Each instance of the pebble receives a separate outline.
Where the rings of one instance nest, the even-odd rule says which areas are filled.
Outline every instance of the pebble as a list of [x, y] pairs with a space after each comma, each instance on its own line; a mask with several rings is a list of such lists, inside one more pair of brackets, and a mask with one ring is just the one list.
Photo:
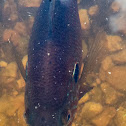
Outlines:
[[14, 30], [10, 29], [6, 29], [5, 31], [4, 29], [3, 37], [3, 41], [5, 41], [5, 42], [10, 40], [10, 39], [12, 35], [16, 34], [16, 32]]
[[77, 0], [77, 3], [80, 4], [80, 2], [83, 0]]
[[18, 15], [16, 2], [15, 4], [14, 0], [6, 0], [4, 4], [3, 11], [3, 15], [4, 19], [3, 17], [4, 23], [7, 22], [13, 21], [12, 22], [19, 20], [18, 19]]
[[101, 68], [105, 71], [106, 71], [112, 67], [114, 66], [114, 62], [113, 64], [112, 59], [110, 56], [108, 56], [102, 61], [101, 66]]
[[29, 7], [39, 7], [42, 0], [19, 0], [19, 4], [20, 6]]
[[[123, 106], [125, 107], [121, 106], [117, 109], [117, 113], [115, 117], [114, 121], [116, 125], [117, 126], [126, 126], [126, 110], [125, 106]], [[125, 105], [126, 105], [126, 104], [125, 103]]]
[[89, 84], [91, 84], [96, 81], [96, 77], [97, 78], [95, 74], [93, 73], [89, 73], [91, 74], [88, 74], [86, 78], [86, 82]]
[[99, 71], [99, 78], [103, 81], [105, 81], [106, 77], [106, 73], [102, 67], [101, 67]]
[[96, 16], [97, 15], [99, 10], [98, 5], [93, 5], [95, 6], [91, 6], [88, 11], [89, 15], [92, 16]]
[[[6, 112], [5, 110], [6, 115], [11, 116], [13, 116], [15, 112], [16, 115], [16, 111], [20, 109], [23, 104], [24, 106], [24, 94], [21, 94], [11, 99], [10, 97], [7, 102], [6, 98], [4, 102], [3, 100], [4, 105], [6, 102], [9, 103], [9, 106], [8, 104], [5, 106]], [[6, 95], [6, 97], [7, 97], [7, 96]]]
[[7, 66], [7, 62], [3, 61], [0, 61], [0, 67], [6, 67]]
[[101, 89], [99, 88], [101, 87], [94, 87], [89, 93], [89, 94], [91, 101], [98, 103], [102, 103], [103, 99], [102, 95], [103, 96]]
[[[84, 104], [86, 105], [83, 106], [81, 113], [80, 111], [81, 118], [86, 119], [90, 119], [96, 116], [102, 112], [103, 111], [103, 107], [100, 103], [92, 102], [88, 102]], [[87, 113], [88, 113], [88, 114], [87, 115]]]
[[16, 78], [17, 76], [17, 64], [15, 62], [11, 62], [11, 64], [10, 62], [4, 70], [3, 68], [2, 75], [2, 76], [9, 77], [11, 77]]
[[122, 38], [119, 36], [114, 36], [108, 35], [107, 38], [107, 47], [110, 52], [113, 52], [118, 51], [123, 49], [124, 47], [122, 43]]
[[14, 30], [10, 29], [6, 29], [3, 34], [3, 41], [5, 42], [9, 42], [7, 41], [11, 42], [9, 41], [13, 42], [14, 46], [17, 46], [21, 40], [21, 38], [19, 34]]
[[113, 12], [118, 12], [120, 10], [120, 6], [119, 2], [115, 1], [113, 3], [112, 1], [111, 8]]
[[112, 55], [111, 56], [112, 61], [116, 64], [119, 65], [126, 63], [126, 49], [125, 49], [121, 51], [119, 51], [119, 52]]
[[18, 109], [17, 118], [18, 116], [18, 124], [22, 126], [26, 126], [26, 122], [23, 115], [24, 115], [25, 109], [23, 105]]
[[96, 78], [96, 84], [99, 84], [97, 85], [101, 84], [101, 82], [100, 78]]
[[105, 101], [106, 104], [112, 105], [116, 103], [117, 103], [117, 102], [121, 95], [122, 96], [124, 95], [118, 92], [107, 83], [105, 82], [101, 84], [101, 89], [103, 92], [105, 96], [102, 98], [106, 99], [102, 101]]
[[17, 22], [15, 26], [14, 25], [14, 30], [19, 34], [26, 36], [27, 36], [27, 33], [26, 30], [27, 32], [26, 27], [24, 23], [25, 22]]
[[6, 122], [8, 121], [6, 116], [2, 113], [0, 113], [0, 126], [6, 126], [4, 125], [8, 123]]
[[23, 78], [22, 78], [18, 80], [17, 79], [17, 83], [20, 90], [22, 88], [25, 87], [25, 82]]
[[109, 84], [110, 83], [111, 86], [117, 89], [125, 91], [126, 89], [126, 67], [124, 66], [115, 66], [111, 68], [111, 70], [110, 68], [106, 74], [106, 80]]
[[90, 98], [89, 94], [87, 92], [79, 101], [78, 103], [79, 105], [84, 103], [88, 101]]
[[111, 120], [115, 115], [116, 113], [116, 109], [113, 107], [106, 107], [108, 108], [104, 108], [106, 109], [99, 115], [92, 120], [92, 123], [96, 126], [108, 126], [108, 125]]
[[90, 23], [88, 14], [86, 9], [82, 9], [80, 10], [79, 11], [79, 15], [80, 19], [81, 27], [83, 30], [89, 30], [90, 28]]

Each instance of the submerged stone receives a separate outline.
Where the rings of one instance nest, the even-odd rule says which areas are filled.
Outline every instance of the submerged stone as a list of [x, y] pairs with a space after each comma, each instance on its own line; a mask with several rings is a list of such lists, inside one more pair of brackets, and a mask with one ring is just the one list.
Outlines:
[[115, 66], [111, 68], [111, 70], [110, 68], [106, 74], [106, 81], [110, 83], [110, 85], [117, 89], [125, 91], [126, 89], [126, 67], [124, 66]]
[[107, 107], [109, 108], [105, 108], [105, 110], [99, 115], [92, 120], [92, 123], [96, 126], [108, 126], [108, 125], [111, 120], [115, 115], [116, 113], [116, 109], [113, 107]]

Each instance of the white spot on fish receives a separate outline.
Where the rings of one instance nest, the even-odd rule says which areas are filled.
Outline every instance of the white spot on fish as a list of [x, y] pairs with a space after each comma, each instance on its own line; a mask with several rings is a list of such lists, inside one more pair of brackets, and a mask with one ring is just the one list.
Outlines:
[[50, 56], [50, 53], [47, 53], [48, 56]]
[[69, 73], [73, 71], [69, 70]]
[[54, 98], [54, 100], [57, 100], [57, 98]]
[[70, 25], [71, 24], [67, 24], [68, 28]]
[[105, 19], [108, 21], [108, 18]]
[[35, 106], [35, 110], [36, 109], [39, 107]]
[[52, 118], [55, 118], [55, 115], [52, 115]]
[[40, 103], [38, 103], [39, 108], [40, 107]]

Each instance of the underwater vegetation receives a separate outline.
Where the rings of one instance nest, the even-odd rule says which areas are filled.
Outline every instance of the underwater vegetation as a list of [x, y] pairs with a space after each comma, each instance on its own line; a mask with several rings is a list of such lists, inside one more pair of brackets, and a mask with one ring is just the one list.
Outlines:
[[[80, 21], [82, 30], [82, 55], [84, 64], [84, 68], [80, 82], [82, 91], [87, 92], [83, 97], [79, 100], [77, 109], [74, 120], [72, 122], [71, 126], [126, 126], [126, 101], [125, 103], [126, 96], [126, 24], [126, 6], [125, 0], [89, 0], [91, 1], [83, 0], [78, 0], [78, 4]], [[37, 9], [40, 6], [41, 0], [17, 0], [7, 0], [5, 1], [1, 0], [0, 3], [0, 126], [27, 126], [26, 122], [23, 115], [25, 110], [24, 105], [24, 100], [25, 82], [21, 75], [20, 71], [17, 65], [15, 60], [14, 51], [8, 43], [11, 41], [20, 55], [19, 56], [22, 60], [25, 69], [28, 58], [27, 53], [29, 41], [33, 24]], [[88, 85], [94, 88], [88, 92], [88, 91]]]

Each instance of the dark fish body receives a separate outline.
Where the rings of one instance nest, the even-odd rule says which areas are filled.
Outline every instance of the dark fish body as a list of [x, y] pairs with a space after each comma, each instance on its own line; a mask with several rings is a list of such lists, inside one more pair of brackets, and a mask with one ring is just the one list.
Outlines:
[[4, 4], [4, 0], [1, 0], [0, 3], [0, 22], [4, 21], [3, 20], [3, 10]]
[[[82, 57], [81, 28], [78, 13], [77, 0], [43, 0], [37, 13], [33, 27], [31, 36], [29, 44], [28, 57], [28, 61], [27, 74], [28, 72], [27, 81], [25, 95], [25, 99], [26, 117], [27, 123], [31, 126], [56, 126], [69, 125], [72, 116], [71, 113], [75, 110], [78, 98], [77, 96], [78, 92], [77, 80], [79, 75], [78, 76], [82, 63]], [[73, 77], [75, 72], [75, 77]]]

